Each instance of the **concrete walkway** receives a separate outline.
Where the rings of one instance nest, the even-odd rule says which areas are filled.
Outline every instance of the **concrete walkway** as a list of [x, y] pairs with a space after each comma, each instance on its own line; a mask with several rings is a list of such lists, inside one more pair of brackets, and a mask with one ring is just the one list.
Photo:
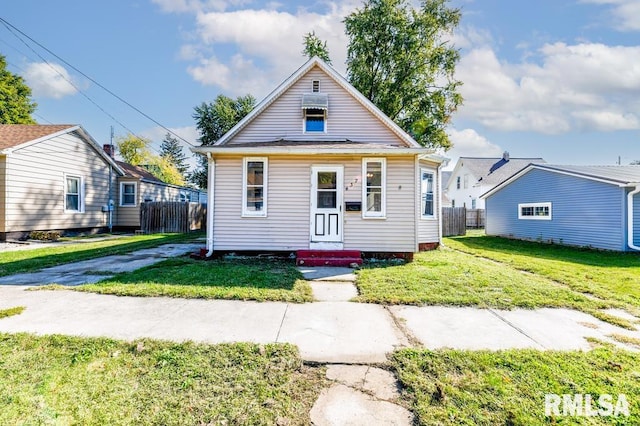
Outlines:
[[[244, 302], [240, 301], [121, 297], [69, 291], [26, 291], [29, 286], [55, 282], [74, 285], [113, 273], [134, 269], [199, 248], [201, 245], [169, 245], [154, 249], [139, 251], [127, 256], [112, 256], [97, 260], [78, 263], [37, 273], [2, 278], [0, 288], [0, 310], [22, 305], [27, 308], [22, 314], [0, 320], [0, 332], [23, 332], [107, 337], [130, 340], [144, 337], [179, 341], [190, 340], [209, 343], [246, 341], [260, 343], [285, 342], [297, 345], [304, 360], [329, 364], [346, 364], [339, 368], [331, 367], [326, 374], [335, 383], [322, 393], [311, 414], [315, 425], [352, 424], [384, 424], [411, 425], [414, 417], [397, 403], [397, 395], [386, 393], [397, 386], [394, 377], [371, 368], [387, 361], [387, 354], [398, 348], [417, 346], [429, 348], [482, 349], [532, 348], [565, 350], [590, 348], [589, 337], [611, 342], [632, 350], [609, 337], [613, 333], [640, 339], [640, 331], [622, 329], [580, 312], [564, 309], [502, 310], [448, 307], [386, 306], [348, 302], [357, 294], [352, 271], [345, 268], [300, 269], [311, 283], [317, 302], [302, 304], [274, 302]], [[386, 377], [376, 381], [371, 377]]]

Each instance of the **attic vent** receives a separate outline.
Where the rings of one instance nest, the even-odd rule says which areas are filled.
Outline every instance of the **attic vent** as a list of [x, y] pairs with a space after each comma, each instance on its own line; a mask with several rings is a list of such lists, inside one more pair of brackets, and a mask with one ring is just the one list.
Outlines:
[[324, 94], [313, 93], [311, 94], [303, 94], [302, 101], [302, 110], [315, 109], [328, 110], [328, 95]]
[[320, 90], [320, 81], [318, 80], [313, 80], [312, 83], [312, 92], [314, 93], [318, 93]]

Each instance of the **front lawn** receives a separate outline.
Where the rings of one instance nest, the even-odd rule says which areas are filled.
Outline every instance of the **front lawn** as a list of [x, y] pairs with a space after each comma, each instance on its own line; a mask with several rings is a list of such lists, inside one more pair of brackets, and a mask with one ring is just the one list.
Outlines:
[[326, 383], [322, 369], [304, 367], [296, 347], [286, 344], [259, 345], [246, 343], [213, 345], [186, 343], [179, 344], [150, 340], [142, 340], [130, 343], [106, 339], [93, 339], [57, 336], [40, 337], [24, 334], [10, 335], [0, 334], [0, 424], [58, 424], [113, 425], [145, 424], [172, 425], [239, 424], [246, 425], [296, 425], [309, 423], [309, 411]]
[[303, 302], [313, 301], [312, 289], [293, 264], [285, 261], [262, 259], [239, 259], [227, 260], [221, 259], [208, 261], [198, 260], [183, 257], [164, 261], [136, 271], [121, 274], [96, 284], [85, 285], [73, 288], [73, 290], [128, 296], [161, 296], [191, 298], [248, 300], [268, 301]]
[[[395, 352], [392, 356], [392, 362], [404, 387], [404, 393], [412, 402], [414, 411], [421, 425], [510, 425], [577, 424], [602, 425], [606, 424], [635, 425], [640, 424], [640, 355], [606, 346], [586, 352], [567, 352], [524, 350], [490, 351], [469, 351], [408, 349]], [[611, 396], [611, 415], [615, 412], [616, 403], [620, 404], [617, 417], [594, 417], [564, 416], [564, 405], [557, 405], [560, 415], [554, 414], [554, 408], [550, 406], [551, 416], [545, 416], [545, 394], [569, 395], [574, 399], [576, 394], [589, 395], [593, 401], [591, 407], [596, 410], [603, 408], [602, 414], [607, 414], [606, 407], [598, 405], [600, 395], [606, 394]], [[622, 409], [623, 399], [628, 403], [629, 417], [625, 416]]]
[[633, 326], [629, 321], [605, 314], [601, 309], [622, 308], [635, 315], [640, 314], [640, 257], [636, 254], [604, 253], [595, 251], [545, 245], [480, 236], [471, 236], [445, 239], [446, 248], [417, 254], [411, 264], [390, 266], [374, 266], [358, 271], [357, 285], [361, 294], [355, 300], [363, 302], [398, 304], [472, 306], [507, 309], [518, 308], [562, 307], [580, 310], [612, 323], [628, 328]]
[[191, 242], [202, 235], [201, 233], [192, 233], [188, 234], [157, 234], [133, 236], [123, 236], [100, 241], [94, 241], [90, 242], [80, 241], [36, 249], [9, 251], [0, 252], [0, 276], [5, 276], [20, 273], [39, 271], [44, 268], [111, 255], [119, 255], [129, 253], [133, 251], [155, 247], [165, 244], [174, 243]]
[[557, 281], [579, 292], [591, 294], [599, 298], [619, 301], [640, 307], [640, 255], [636, 253], [622, 253], [585, 249], [492, 237], [479, 234], [444, 239], [445, 246], [477, 256], [494, 260], [515, 269], [525, 271]]

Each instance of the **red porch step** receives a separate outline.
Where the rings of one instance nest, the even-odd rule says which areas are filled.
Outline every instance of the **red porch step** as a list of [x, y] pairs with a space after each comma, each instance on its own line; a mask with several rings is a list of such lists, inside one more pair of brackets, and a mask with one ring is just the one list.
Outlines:
[[354, 263], [358, 265], [362, 265], [362, 255], [360, 251], [354, 250], [297, 250], [296, 264], [299, 266], [349, 266]]

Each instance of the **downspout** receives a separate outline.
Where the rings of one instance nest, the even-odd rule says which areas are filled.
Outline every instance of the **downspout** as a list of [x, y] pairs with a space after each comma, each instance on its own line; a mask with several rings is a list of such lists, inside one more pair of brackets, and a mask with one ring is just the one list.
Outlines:
[[627, 240], [628, 247], [634, 250], [640, 251], [640, 246], [634, 245], [634, 208], [633, 201], [634, 195], [640, 193], [640, 183], [635, 185], [635, 189], [628, 194], [627, 207], [627, 213], [628, 217], [627, 224], [628, 222], [627, 235]]
[[207, 199], [208, 203], [207, 208], [207, 235], [206, 244], [207, 252], [206, 257], [212, 257], [214, 249], [213, 238], [214, 212], [214, 197], [215, 175], [215, 161], [212, 157], [210, 152], [207, 152], [208, 166], [207, 195]]
[[439, 246], [442, 246], [442, 237], [443, 239], [442, 230], [442, 208], [441, 206], [443, 194], [442, 193], [442, 171], [443, 163], [439, 163], [437, 170], [437, 196], [434, 196], [434, 213], [437, 213], [438, 239]]

